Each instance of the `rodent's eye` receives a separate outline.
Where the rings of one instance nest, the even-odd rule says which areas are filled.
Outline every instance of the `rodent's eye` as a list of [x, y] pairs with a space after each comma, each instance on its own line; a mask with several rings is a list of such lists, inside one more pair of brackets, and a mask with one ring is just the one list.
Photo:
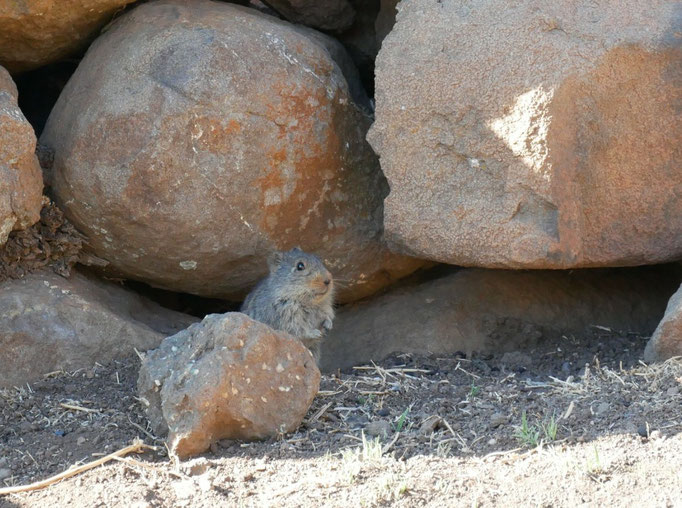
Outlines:
[[302, 262], [298, 262], [296, 266], [296, 269], [299, 271], [303, 271], [305, 268], [305, 264]]

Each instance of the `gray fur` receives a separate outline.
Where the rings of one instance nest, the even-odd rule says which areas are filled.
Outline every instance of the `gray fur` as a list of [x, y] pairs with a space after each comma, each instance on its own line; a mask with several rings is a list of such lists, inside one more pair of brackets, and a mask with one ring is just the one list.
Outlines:
[[[297, 248], [287, 252], [277, 252], [267, 261], [271, 272], [265, 279], [261, 280], [249, 294], [241, 307], [241, 311], [256, 320], [266, 324], [274, 329], [284, 331], [298, 338], [311, 352], [319, 364], [320, 344], [325, 333], [331, 330], [334, 313], [333, 305], [334, 287], [332, 276], [320, 259]], [[303, 263], [304, 270], [297, 269], [298, 263]], [[324, 279], [329, 281], [328, 286], [323, 283]]]

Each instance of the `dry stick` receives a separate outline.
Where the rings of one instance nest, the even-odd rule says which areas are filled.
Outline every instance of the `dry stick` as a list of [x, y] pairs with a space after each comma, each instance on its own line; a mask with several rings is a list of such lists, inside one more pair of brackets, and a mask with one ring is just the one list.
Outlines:
[[47, 479], [26, 485], [3, 488], [0, 488], [0, 496], [5, 495], [36, 490], [44, 488], [61, 480], [69, 478], [87, 470], [92, 469], [118, 457], [121, 457], [130, 453], [136, 453], [144, 449], [155, 449], [155, 447], [145, 444], [138, 439], [130, 445], [99, 459], [68, 470], [51, 477]]
[[99, 413], [100, 411], [101, 410], [88, 408], [72, 404], [62, 403], [59, 405], [67, 409], [86, 412], [91, 413]]

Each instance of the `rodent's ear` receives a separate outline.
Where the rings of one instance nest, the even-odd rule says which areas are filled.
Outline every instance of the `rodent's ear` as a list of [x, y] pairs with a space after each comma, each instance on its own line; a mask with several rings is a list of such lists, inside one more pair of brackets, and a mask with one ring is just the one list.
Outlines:
[[292, 252], [299, 254], [303, 252], [303, 250], [299, 247], [301, 246], [295, 246], [292, 250]]
[[270, 272], [276, 271], [279, 267], [282, 261], [284, 253], [279, 251], [275, 251], [271, 254], [270, 254], [267, 261]]

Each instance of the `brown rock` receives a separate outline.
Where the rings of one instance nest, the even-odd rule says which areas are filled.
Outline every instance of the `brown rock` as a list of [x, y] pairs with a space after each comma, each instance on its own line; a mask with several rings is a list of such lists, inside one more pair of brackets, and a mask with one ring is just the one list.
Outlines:
[[38, 220], [42, 202], [42, 174], [35, 154], [36, 138], [33, 129], [21, 112], [17, 104], [18, 91], [9, 74], [4, 68], [0, 67], [0, 245], [5, 243], [11, 231], [23, 229], [33, 224]]
[[171, 1], [144, 4], [124, 16], [93, 44], [53, 109], [41, 140], [56, 153], [49, 179], [58, 203], [78, 229], [87, 235], [90, 248], [99, 257], [110, 262], [112, 273], [168, 289], [215, 297], [239, 297], [265, 273], [265, 257], [275, 249], [286, 250], [297, 245], [320, 256], [336, 278], [347, 281], [339, 299], [344, 302], [367, 295], [415, 269], [421, 262], [390, 253], [382, 244], [382, 198], [389, 192], [375, 156], [364, 138], [369, 121], [351, 100], [348, 86], [338, 65], [331, 59], [326, 44], [287, 23], [246, 8], [224, 3]]
[[121, 287], [78, 273], [67, 279], [53, 273], [46, 272], [29, 275], [19, 280], [9, 280], [0, 285], [0, 388], [16, 386], [39, 379], [46, 373], [61, 369], [73, 370], [131, 354], [135, 348], [144, 350], [155, 347], [169, 334], [189, 326], [196, 318], [165, 309]]
[[682, 47], [679, 42], [679, 7], [675, 2], [626, 0], [616, 2], [598, 1], [577, 9], [573, 3], [530, 0], [512, 3], [487, 0], [470, 7], [458, 2], [401, 2], [396, 25], [384, 41], [376, 64], [376, 121], [369, 134], [392, 190], [385, 202], [386, 238], [403, 252], [453, 264], [521, 268], [555, 268], [640, 265], [678, 259], [682, 256], [682, 161], [681, 73]]
[[323, 30], [340, 32], [350, 27], [353, 23], [355, 16], [355, 11], [349, 0], [265, 0], [265, 3], [289, 21]]
[[0, 63], [13, 72], [28, 70], [56, 61], [79, 49], [125, 5], [136, 0], [40, 0], [18, 1], [0, 1]]
[[169, 448], [182, 459], [206, 451], [211, 444], [221, 439], [260, 439], [295, 430], [299, 426], [319, 388], [320, 373], [311, 354], [298, 340], [287, 334], [278, 332], [240, 313], [228, 313], [223, 315], [214, 314], [165, 340], [158, 349], [148, 352], [140, 371], [138, 386], [141, 397], [149, 403], [147, 410], [153, 428], [158, 435], [168, 433]]
[[581, 334], [594, 325], [647, 334], [656, 327], [669, 296], [676, 288], [679, 277], [672, 275], [668, 267], [648, 267], [633, 269], [554, 271], [513, 271], [474, 269], [462, 269], [434, 280], [407, 285], [368, 301], [346, 306], [337, 313], [333, 329], [323, 343], [321, 363], [323, 372], [379, 360], [394, 352], [448, 354], [458, 352], [504, 352], [532, 346], [541, 338], [557, 339], [566, 334]]
[[644, 358], [646, 362], [654, 362], [663, 361], [676, 356], [682, 356], [682, 285], [671, 298], [669, 302], [663, 318], [654, 332], [644, 351]]

